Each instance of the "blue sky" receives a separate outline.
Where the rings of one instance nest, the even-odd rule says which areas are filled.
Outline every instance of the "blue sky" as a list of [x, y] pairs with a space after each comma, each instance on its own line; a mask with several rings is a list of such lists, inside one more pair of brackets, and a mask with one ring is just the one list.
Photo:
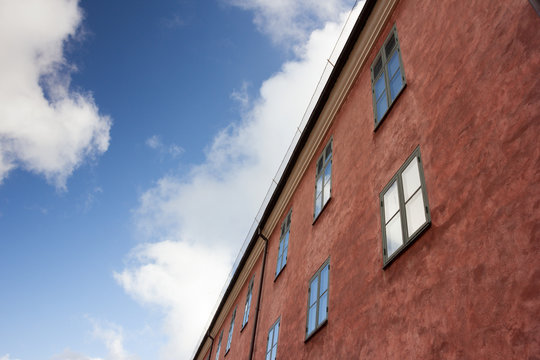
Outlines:
[[182, 359], [190, 356], [274, 175], [296, 131], [354, 1], [346, 0], [309, 1], [231, 0], [202, 1], [182, 0], [142, 1], [112, 0], [0, 0], [0, 167], [0, 360], [67, 360]]

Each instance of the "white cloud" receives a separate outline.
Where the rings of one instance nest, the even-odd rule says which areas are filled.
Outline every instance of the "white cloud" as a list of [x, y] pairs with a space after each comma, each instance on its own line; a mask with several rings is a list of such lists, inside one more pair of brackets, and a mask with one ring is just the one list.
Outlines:
[[135, 359], [135, 357], [128, 354], [128, 353], [124, 348], [124, 340], [123, 329], [119, 326], [110, 322], [101, 322], [90, 318], [93, 325], [93, 331], [92, 333], [95, 338], [102, 341], [107, 349], [108, 353], [105, 360], [124, 360]]
[[231, 93], [230, 98], [235, 101], [240, 105], [240, 109], [243, 111], [247, 110], [250, 102], [250, 98], [249, 96], [248, 89], [250, 85], [248, 81], [243, 81], [240, 90], [236, 90], [236, 89]]
[[18, 359], [17, 359], [10, 357], [10, 354], [5, 354], [4, 356], [0, 357], [0, 360], [20, 360]]
[[86, 356], [86, 355], [74, 352], [69, 349], [65, 349], [61, 354], [56, 355], [51, 358], [51, 360], [105, 360], [101, 358], [97, 358]]
[[224, 282], [234, 258], [244, 239], [275, 173], [293, 137], [341, 30], [345, 15], [341, 15], [338, 23], [328, 23], [321, 29], [312, 32], [304, 46], [299, 47], [298, 58], [283, 65], [281, 70], [263, 83], [257, 97], [252, 102], [241, 93], [231, 95], [247, 105], [240, 120], [219, 132], [207, 148], [205, 162], [194, 167], [183, 177], [165, 176], [159, 179], [154, 186], [142, 194], [138, 208], [133, 212], [138, 232], [147, 242], [134, 249], [124, 270], [115, 274], [115, 278], [128, 293], [142, 304], [159, 307], [164, 312], [164, 330], [169, 337], [169, 345], [163, 350], [162, 359], [189, 358], [195, 348], [208, 316], [212, 315], [209, 310]]
[[254, 21], [260, 31], [270, 36], [273, 41], [286, 46], [293, 45], [293, 46], [306, 41], [313, 30], [320, 27], [321, 23], [329, 21], [335, 21], [339, 16], [343, 12], [351, 9], [355, 1], [347, 0], [223, 0], [230, 4], [244, 9], [253, 11], [255, 16]]
[[157, 135], [153, 135], [145, 141], [145, 144], [152, 149], [158, 151], [162, 155], [168, 155], [175, 158], [184, 152], [183, 148], [175, 144], [166, 145], [162, 142], [161, 137]]
[[229, 253], [219, 249], [213, 249], [199, 245], [191, 245], [184, 242], [166, 241], [142, 245], [134, 249], [129, 259], [130, 263], [124, 271], [115, 274], [115, 278], [124, 288], [131, 295], [141, 303], [160, 307], [166, 314], [163, 331], [171, 336], [169, 344], [163, 351], [164, 357], [168, 359], [187, 358], [191, 352], [203, 329], [204, 324], [216, 300], [220, 289], [230, 268]]
[[75, 352], [69, 349], [65, 349], [63, 352], [52, 357], [51, 360], [136, 360], [138, 358], [128, 353], [124, 347], [124, 336], [122, 327], [110, 322], [104, 321], [99, 321], [88, 316], [86, 317], [92, 325], [92, 330], [91, 334], [93, 338], [102, 342], [107, 350], [107, 354], [105, 358], [99, 357], [93, 357], [83, 354]]
[[76, 69], [67, 63], [63, 53], [65, 43], [77, 37], [82, 17], [77, 0], [32, 0], [18, 1], [0, 0], [0, 79], [0, 163], [0, 182], [7, 177], [9, 172], [18, 167], [42, 175], [59, 189], [64, 189], [68, 177], [87, 159], [96, 157], [107, 150], [109, 143], [110, 118], [100, 114], [91, 94], [70, 90], [70, 73]]

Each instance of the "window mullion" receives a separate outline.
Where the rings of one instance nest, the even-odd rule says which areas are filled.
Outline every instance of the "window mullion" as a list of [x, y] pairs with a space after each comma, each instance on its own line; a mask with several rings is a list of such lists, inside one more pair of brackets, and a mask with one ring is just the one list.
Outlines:
[[409, 239], [409, 237], [407, 229], [407, 224], [405, 204], [404, 193], [402, 178], [402, 172], [400, 171], [397, 176], [398, 188], [398, 193], [400, 212], [401, 220], [402, 236], [403, 244], [406, 244]]
[[388, 72], [387, 65], [388, 65], [386, 55], [384, 50], [383, 49], [382, 54], [384, 60], [383, 63], [383, 67], [382, 71], [385, 79], [385, 89], [387, 101], [387, 111], [389, 110], [391, 102], [392, 102], [390, 88], [390, 76]]
[[[329, 188], [329, 197], [331, 197], [332, 183], [332, 178], [330, 175], [329, 183], [330, 181]], [[332, 156], [329, 160], [330, 165], [331, 169], [333, 165], [332, 161], [333, 163], [333, 154], [332, 152]]]

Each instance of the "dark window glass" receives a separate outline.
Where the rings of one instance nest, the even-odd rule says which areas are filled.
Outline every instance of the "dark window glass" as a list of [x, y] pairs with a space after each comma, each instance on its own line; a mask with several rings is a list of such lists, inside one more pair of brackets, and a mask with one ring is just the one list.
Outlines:
[[397, 31], [395, 25], [390, 34], [376, 57], [371, 69], [374, 115], [376, 129], [379, 125], [392, 104], [404, 88], [405, 84], [405, 79], [401, 57], [401, 54], [397, 37]]

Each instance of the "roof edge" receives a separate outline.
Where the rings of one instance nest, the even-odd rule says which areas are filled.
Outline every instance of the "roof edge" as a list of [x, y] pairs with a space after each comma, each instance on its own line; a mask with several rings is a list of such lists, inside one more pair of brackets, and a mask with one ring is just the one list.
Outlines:
[[[206, 331], [207, 335], [215, 324], [219, 314], [223, 308], [250, 254], [257, 242], [258, 237], [265, 225], [278, 199], [281, 194], [302, 150], [306, 143], [329, 98], [332, 91], [352, 51], [372, 12], [377, 0], [366, 0], [364, 5], [352, 30], [344, 46], [324, 87], [292, 153], [272, 195], [264, 211], [260, 221], [251, 238], [241, 258], [222, 298]], [[195, 360], [202, 350], [206, 337], [206, 335], [202, 340], [193, 356], [193, 360]]]

